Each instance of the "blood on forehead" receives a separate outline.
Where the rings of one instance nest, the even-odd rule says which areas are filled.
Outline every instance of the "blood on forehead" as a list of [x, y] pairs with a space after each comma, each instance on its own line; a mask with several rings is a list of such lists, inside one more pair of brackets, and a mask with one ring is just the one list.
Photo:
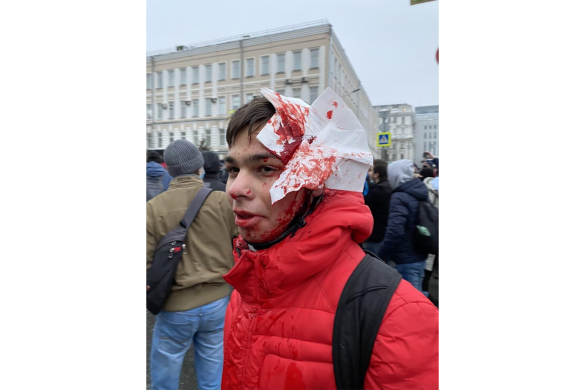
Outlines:
[[307, 117], [309, 114], [309, 108], [284, 100], [280, 94], [274, 93], [278, 101], [273, 104], [276, 110], [275, 116], [269, 120], [279, 138], [276, 143], [283, 146], [283, 150], [278, 153], [271, 151], [273, 153], [279, 155], [285, 165], [290, 159], [300, 144], [305, 133], [305, 128]]

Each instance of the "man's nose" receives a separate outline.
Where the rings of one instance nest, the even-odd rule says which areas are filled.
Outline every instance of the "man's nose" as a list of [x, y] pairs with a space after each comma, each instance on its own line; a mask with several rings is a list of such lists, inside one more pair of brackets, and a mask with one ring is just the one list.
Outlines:
[[233, 199], [242, 198], [240, 197], [251, 198], [253, 195], [250, 187], [250, 175], [245, 172], [240, 171], [237, 176], [232, 183], [228, 193]]

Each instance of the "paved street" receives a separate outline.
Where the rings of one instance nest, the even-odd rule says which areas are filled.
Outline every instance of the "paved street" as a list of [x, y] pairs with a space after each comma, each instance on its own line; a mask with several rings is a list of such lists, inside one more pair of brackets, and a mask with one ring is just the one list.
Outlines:
[[[179, 390], [192, 390], [198, 388], [195, 374], [194, 363], [193, 347], [191, 346], [185, 356], [182, 369]], [[150, 379], [150, 351], [152, 338], [156, 317], [147, 311], [147, 390], [151, 390]]]

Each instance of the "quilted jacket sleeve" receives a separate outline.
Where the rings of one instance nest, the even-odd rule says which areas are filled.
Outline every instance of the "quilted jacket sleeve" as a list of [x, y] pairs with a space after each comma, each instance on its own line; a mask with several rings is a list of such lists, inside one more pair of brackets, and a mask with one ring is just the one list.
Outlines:
[[366, 389], [407, 390], [430, 390], [438, 389], [438, 310], [420, 294], [421, 298], [398, 305], [389, 305], [374, 345], [369, 368], [364, 385]]

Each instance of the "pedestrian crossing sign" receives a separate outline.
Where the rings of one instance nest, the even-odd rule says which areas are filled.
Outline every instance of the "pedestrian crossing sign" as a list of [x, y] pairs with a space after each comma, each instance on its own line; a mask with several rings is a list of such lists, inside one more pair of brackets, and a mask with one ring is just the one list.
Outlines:
[[390, 132], [382, 132], [377, 134], [377, 146], [380, 147], [389, 147], [391, 144], [391, 136]]

